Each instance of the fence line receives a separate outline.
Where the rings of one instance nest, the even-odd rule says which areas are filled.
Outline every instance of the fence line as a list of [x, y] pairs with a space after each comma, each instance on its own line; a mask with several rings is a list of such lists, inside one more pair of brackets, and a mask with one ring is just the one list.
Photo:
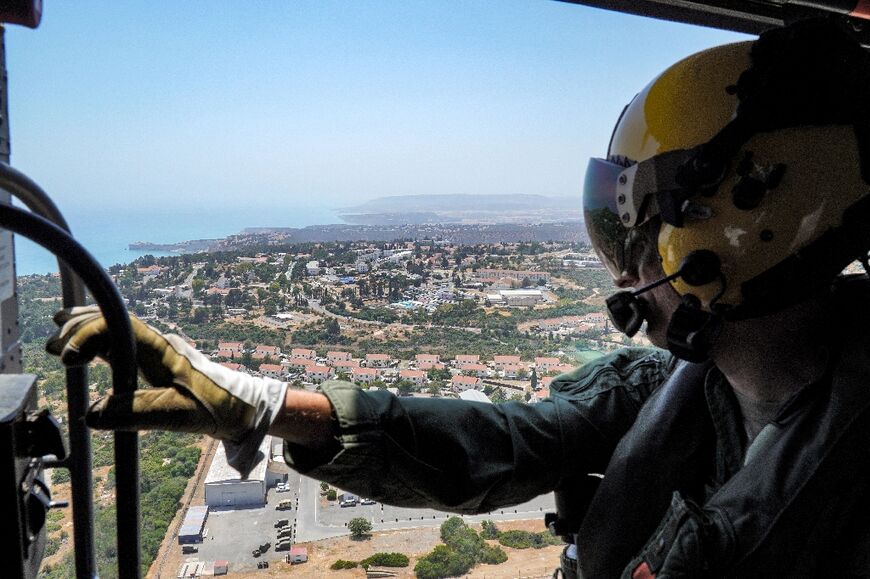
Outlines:
[[[212, 453], [217, 442], [215, 438], [210, 438], [209, 446], [203, 452], [201, 456], [201, 467], [198, 468], [194, 483], [188, 501], [185, 505], [168, 541], [166, 535], [164, 538], [164, 550], [154, 575], [155, 579], [160, 579], [167, 557], [170, 552], [191, 502], [196, 497], [196, 491], [202, 479], [206, 472], [206, 467]], [[171, 574], [174, 578], [175, 573]]]

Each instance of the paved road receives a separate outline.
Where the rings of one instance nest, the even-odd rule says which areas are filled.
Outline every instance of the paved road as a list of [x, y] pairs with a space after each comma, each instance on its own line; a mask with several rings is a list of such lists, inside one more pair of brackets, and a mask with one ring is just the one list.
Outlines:
[[[410, 509], [377, 503], [373, 505], [361, 505], [343, 508], [334, 503], [324, 508], [320, 508], [320, 483], [313, 479], [296, 474], [299, 478], [299, 507], [296, 513], [296, 532], [298, 542], [314, 541], [325, 538], [348, 535], [347, 522], [354, 517], [364, 517], [371, 522], [375, 531], [384, 530], [410, 529], [422, 527], [436, 527], [455, 514], [429, 509]], [[551, 493], [536, 498], [524, 504], [480, 515], [463, 515], [463, 519], [469, 522], [479, 522], [483, 520], [504, 521], [540, 518], [543, 526], [544, 513], [555, 510], [555, 496]], [[295, 475], [291, 475], [291, 485]]]

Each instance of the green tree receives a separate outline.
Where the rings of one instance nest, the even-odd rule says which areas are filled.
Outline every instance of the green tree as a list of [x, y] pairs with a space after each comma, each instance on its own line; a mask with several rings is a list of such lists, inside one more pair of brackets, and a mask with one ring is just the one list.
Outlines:
[[193, 323], [200, 324], [205, 322], [209, 320], [209, 311], [205, 308], [199, 307], [194, 310], [193, 319]]
[[351, 519], [348, 523], [348, 529], [350, 530], [352, 538], [358, 540], [368, 536], [368, 535], [372, 529], [372, 524], [366, 519], [362, 517], [358, 517]]
[[397, 381], [396, 386], [398, 391], [401, 396], [408, 396], [416, 391], [416, 387], [412, 381], [405, 379]]
[[493, 521], [489, 520], [484, 520], [481, 524], [482, 529], [481, 532], [481, 536], [485, 539], [497, 539], [499, 535], [499, 531], [496, 525]]
[[191, 285], [194, 295], [197, 296], [201, 293], [204, 287], [206, 282], [201, 278], [193, 278]]

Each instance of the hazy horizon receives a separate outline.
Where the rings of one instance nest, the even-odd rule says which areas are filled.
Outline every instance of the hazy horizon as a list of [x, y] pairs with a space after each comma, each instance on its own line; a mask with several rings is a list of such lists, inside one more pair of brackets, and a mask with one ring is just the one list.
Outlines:
[[622, 108], [642, 86], [671, 62], [702, 48], [746, 37], [732, 33], [630, 16], [565, 3], [510, 0], [498, 3], [421, 1], [288, 3], [276, 0], [251, 4], [217, 0], [206, 4], [135, 1], [109, 4], [85, 0], [76, 3], [46, 3], [42, 25], [36, 30], [10, 26], [6, 34], [13, 164], [41, 184], [65, 212], [82, 203], [144, 212], [153, 208], [194, 210], [206, 204], [231, 210], [291, 205], [302, 208], [338, 208], [385, 196], [427, 194], [502, 194], [579, 195], [587, 158], [604, 154], [613, 125]]

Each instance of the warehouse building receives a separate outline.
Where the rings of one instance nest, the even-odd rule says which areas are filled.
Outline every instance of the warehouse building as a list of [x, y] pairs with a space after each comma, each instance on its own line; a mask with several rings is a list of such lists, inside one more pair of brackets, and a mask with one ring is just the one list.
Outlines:
[[261, 444], [260, 451], [264, 456], [245, 480], [241, 479], [238, 472], [227, 463], [225, 450], [223, 445], [219, 445], [205, 480], [205, 504], [212, 507], [261, 506], [266, 503], [267, 475], [267, 468], [271, 454], [270, 450], [271, 436], [266, 436]]

